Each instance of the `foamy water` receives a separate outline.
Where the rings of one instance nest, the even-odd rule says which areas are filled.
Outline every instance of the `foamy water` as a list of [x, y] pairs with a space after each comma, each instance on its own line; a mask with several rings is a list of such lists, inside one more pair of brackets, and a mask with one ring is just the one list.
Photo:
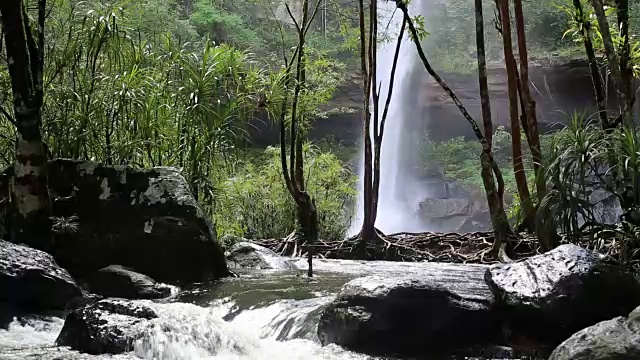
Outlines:
[[[77, 353], [66, 348], [55, 347], [54, 342], [63, 325], [63, 320], [58, 318], [34, 319], [25, 324], [14, 321], [7, 330], [0, 330], [0, 360], [29, 359], [88, 359], [130, 360], [135, 359], [172, 360], [241, 360], [268, 360], [373, 359], [366, 356], [347, 351], [337, 346], [322, 347], [315, 339], [315, 324], [304, 331], [306, 316], [331, 300], [330, 297], [297, 301], [291, 300], [278, 301], [269, 306], [244, 311], [230, 321], [224, 321], [223, 317], [235, 306], [231, 301], [221, 301], [208, 308], [183, 303], [160, 304], [147, 301], [139, 301], [154, 309], [160, 317], [150, 321], [143, 335], [135, 344], [133, 352], [116, 356], [109, 355], [95, 356]], [[286, 340], [277, 341], [278, 337]]]

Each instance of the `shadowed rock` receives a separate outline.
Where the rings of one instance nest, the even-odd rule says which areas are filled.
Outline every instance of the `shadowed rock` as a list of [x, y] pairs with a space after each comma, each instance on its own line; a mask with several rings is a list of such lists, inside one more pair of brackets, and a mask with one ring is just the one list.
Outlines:
[[640, 359], [640, 308], [636, 308], [627, 318], [623, 317], [618, 317], [610, 320], [604, 321], [580, 331], [575, 334], [558, 346], [553, 352], [549, 360], [625, 360]]
[[486, 267], [482, 266], [450, 264], [430, 264], [428, 271], [421, 275], [392, 278], [373, 276], [356, 279], [345, 285], [334, 302], [327, 307], [322, 314], [318, 328], [318, 336], [323, 344], [335, 343], [352, 350], [373, 354], [391, 354], [405, 356], [419, 355], [428, 356], [454, 352], [480, 344], [490, 344], [500, 338], [500, 325], [492, 309], [494, 297], [483, 279]]
[[95, 355], [108, 353], [117, 354], [132, 351], [135, 340], [141, 337], [148, 324], [148, 320], [159, 317], [152, 309], [141, 304], [119, 299], [105, 299], [94, 304], [77, 310], [68, 314], [63, 327], [56, 341], [57, 346], [67, 346], [78, 351]]
[[628, 313], [640, 303], [640, 286], [631, 274], [616, 263], [606, 257], [574, 245], [563, 245], [551, 251], [516, 263], [492, 265], [486, 274], [486, 279], [495, 294], [498, 304], [511, 324], [511, 331], [520, 334], [526, 334], [552, 344], [564, 340], [574, 332], [603, 320]]
[[92, 291], [97, 294], [107, 297], [116, 297], [130, 299], [157, 299], [167, 297], [171, 295], [171, 288], [166, 285], [157, 283], [156, 281], [149, 277], [118, 265], [112, 265], [99, 270], [96, 275], [92, 278], [90, 285]]
[[160, 281], [187, 280], [195, 281], [228, 275], [222, 248], [217, 242], [209, 220], [194, 198], [186, 181], [177, 169], [161, 167], [148, 169], [136, 169], [126, 166], [108, 166], [86, 161], [57, 159], [49, 163], [50, 190], [54, 201], [54, 215], [59, 219], [53, 223], [57, 241], [53, 253], [57, 261], [74, 274], [89, 274], [112, 264], [118, 264], [135, 269]]
[[285, 258], [266, 248], [249, 242], [239, 242], [230, 247], [227, 259], [229, 266], [233, 268], [254, 269], [292, 270], [297, 268]]
[[82, 291], [68, 272], [57, 264], [52, 256], [42, 251], [0, 240], [0, 303], [25, 310], [37, 312], [51, 310], [62, 310], [83, 298]]

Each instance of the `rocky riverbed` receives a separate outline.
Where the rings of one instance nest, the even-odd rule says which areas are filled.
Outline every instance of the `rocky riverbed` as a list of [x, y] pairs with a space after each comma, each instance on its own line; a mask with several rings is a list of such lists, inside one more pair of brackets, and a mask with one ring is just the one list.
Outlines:
[[54, 164], [73, 186], [55, 187], [57, 215], [92, 208], [99, 212], [115, 211], [120, 223], [93, 216], [79, 216], [76, 230], [58, 233], [50, 253], [0, 239], [0, 359], [128, 359], [190, 360], [201, 359], [347, 359], [449, 359], [454, 358], [513, 359], [548, 358], [555, 360], [632, 359], [640, 352], [640, 307], [640, 284], [631, 272], [611, 258], [568, 243], [549, 252], [506, 264], [483, 264], [333, 260], [315, 259], [315, 278], [306, 278], [306, 259], [283, 257], [250, 241], [238, 242], [224, 253], [208, 223], [178, 172], [166, 169], [137, 171], [124, 167], [102, 167], [92, 163], [62, 162]]

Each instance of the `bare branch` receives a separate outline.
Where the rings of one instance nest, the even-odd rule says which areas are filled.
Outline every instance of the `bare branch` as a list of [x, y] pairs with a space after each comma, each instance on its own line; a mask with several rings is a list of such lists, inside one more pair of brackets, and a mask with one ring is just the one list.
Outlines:
[[398, 36], [393, 62], [390, 76], [389, 85], [387, 96], [381, 120], [380, 131], [377, 141], [381, 143], [383, 136], [387, 117], [394, 86], [395, 76], [400, 49], [406, 26], [406, 19], [403, 19], [399, 35]]
[[290, 8], [288, 3], [285, 3], [285, 6], [288, 14], [294, 23], [295, 26], [297, 31], [300, 32], [301, 32], [301, 28], [293, 14]]

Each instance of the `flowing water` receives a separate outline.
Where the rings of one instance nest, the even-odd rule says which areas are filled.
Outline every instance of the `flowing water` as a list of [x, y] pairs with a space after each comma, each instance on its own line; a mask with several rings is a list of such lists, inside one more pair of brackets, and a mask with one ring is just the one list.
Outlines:
[[[65, 348], [55, 347], [54, 342], [63, 324], [63, 319], [52, 317], [41, 317], [17, 320], [10, 325], [8, 330], [0, 330], [0, 360], [95, 360], [99, 359], [118, 360], [148, 359], [159, 360], [190, 360], [205, 359], [228, 360], [303, 360], [338, 359], [351, 360], [376, 358], [354, 353], [333, 345], [323, 347], [319, 344], [316, 334], [317, 324], [322, 307], [332, 301], [343, 284], [356, 277], [374, 273], [389, 276], [399, 276], [423, 271], [421, 264], [332, 260], [316, 260], [314, 264], [317, 276], [311, 280], [304, 276], [305, 271], [293, 272], [247, 272], [238, 278], [232, 278], [206, 285], [197, 285], [182, 291], [173, 302], [158, 303], [144, 300], [139, 301], [152, 307], [159, 315], [135, 346], [135, 351], [127, 354], [94, 356], [78, 353]], [[295, 264], [302, 269], [306, 261], [302, 260]]]
[[[392, 95], [390, 99], [384, 134], [382, 142], [380, 163], [381, 171], [377, 220], [376, 227], [385, 233], [393, 233], [405, 231], [423, 231], [428, 230], [417, 216], [418, 204], [428, 195], [428, 190], [418, 181], [415, 171], [416, 140], [411, 121], [426, 121], [421, 111], [422, 105], [418, 96], [419, 92], [417, 77], [424, 76], [424, 73], [415, 71], [418, 58], [414, 44], [409, 41], [406, 29], [398, 56]], [[393, 1], [378, 1], [379, 13], [381, 19], [378, 26], [381, 39], [377, 55], [377, 79], [379, 91], [379, 123], [382, 119], [382, 114], [388, 94], [390, 78], [398, 37], [402, 22], [402, 13], [397, 10]], [[364, 215], [363, 205], [364, 199], [363, 190], [364, 160], [361, 157], [359, 171], [359, 194], [355, 216], [349, 231], [350, 235], [356, 235], [361, 228]], [[409, 10], [412, 17], [421, 13], [420, 2], [411, 2]], [[372, 119], [370, 132], [373, 138], [374, 119]]]

